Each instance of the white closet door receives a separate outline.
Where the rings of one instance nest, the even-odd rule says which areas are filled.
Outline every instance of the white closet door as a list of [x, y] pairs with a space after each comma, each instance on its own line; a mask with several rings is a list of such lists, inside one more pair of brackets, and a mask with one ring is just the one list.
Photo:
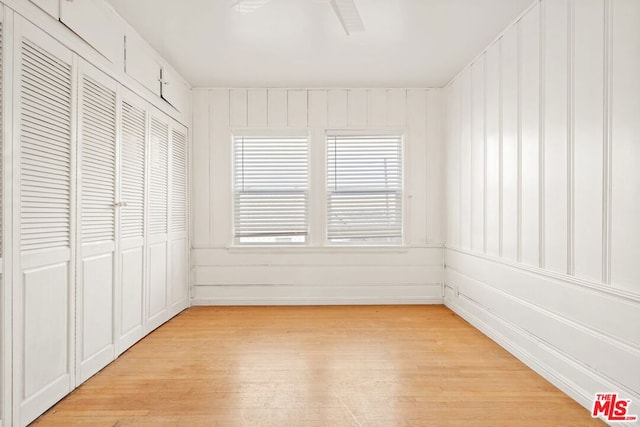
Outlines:
[[116, 154], [116, 82], [89, 64], [81, 62], [79, 74], [79, 101], [78, 152], [79, 165], [78, 184], [78, 241], [76, 329], [77, 373], [76, 381], [78, 385], [100, 370], [114, 359], [114, 317], [115, 248]]
[[143, 337], [144, 302], [145, 218], [145, 187], [147, 123], [146, 103], [131, 92], [124, 90], [121, 104], [120, 183], [120, 198], [122, 206], [119, 211], [120, 237], [119, 251], [118, 310], [116, 337], [116, 353], [120, 354]]
[[168, 238], [168, 218], [169, 128], [168, 119], [159, 112], [154, 112], [150, 117], [149, 201], [147, 251], [148, 249], [147, 268], [148, 274], [147, 331], [154, 329], [168, 319], [168, 309], [167, 293], [169, 253]]
[[171, 163], [170, 174], [171, 190], [170, 199], [171, 205], [169, 222], [170, 228], [169, 238], [170, 244], [170, 261], [169, 265], [170, 275], [169, 303], [170, 309], [170, 317], [187, 308], [189, 303], [188, 266], [188, 224], [187, 220], [188, 168], [187, 129], [181, 125], [174, 123], [171, 130]]
[[15, 89], [14, 93], [15, 153], [20, 172], [19, 184], [16, 189], [15, 218], [19, 218], [19, 265], [14, 276], [14, 398], [19, 410], [18, 425], [27, 424], [71, 390], [74, 383], [74, 285], [74, 264], [71, 247], [74, 216], [74, 158], [72, 125], [74, 114], [72, 103], [72, 53], [46, 34], [21, 18], [15, 17]]

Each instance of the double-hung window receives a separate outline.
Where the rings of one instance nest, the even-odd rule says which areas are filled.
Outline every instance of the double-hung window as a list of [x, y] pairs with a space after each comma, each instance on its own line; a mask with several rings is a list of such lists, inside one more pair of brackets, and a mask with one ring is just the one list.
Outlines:
[[335, 134], [327, 133], [327, 239], [330, 244], [353, 245], [397, 245], [402, 243], [403, 223], [402, 135], [350, 134]]
[[237, 244], [305, 244], [308, 239], [309, 148], [307, 136], [252, 136], [234, 135], [234, 239]]

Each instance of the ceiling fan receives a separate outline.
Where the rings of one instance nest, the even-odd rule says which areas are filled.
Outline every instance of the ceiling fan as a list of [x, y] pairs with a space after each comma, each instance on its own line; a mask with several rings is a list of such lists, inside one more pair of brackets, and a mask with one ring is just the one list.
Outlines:
[[[349, 35], [354, 32], [364, 31], [365, 29], [356, 6], [353, 0], [313, 0], [322, 3], [329, 3], [332, 7], [345, 31]], [[252, 12], [270, 2], [272, 0], [235, 0], [232, 6], [233, 9], [239, 12], [246, 13]]]

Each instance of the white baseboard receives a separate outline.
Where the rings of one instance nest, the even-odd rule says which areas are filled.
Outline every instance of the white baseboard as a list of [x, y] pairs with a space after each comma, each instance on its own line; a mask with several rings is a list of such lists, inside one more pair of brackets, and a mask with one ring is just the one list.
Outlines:
[[[605, 377], [583, 366], [568, 356], [547, 345], [534, 336], [496, 316], [473, 301], [462, 296], [455, 296], [455, 291], [450, 288], [445, 288], [444, 304], [449, 308], [528, 366], [566, 394], [590, 411], [593, 403], [594, 394], [588, 391], [582, 384], [588, 384], [596, 389], [604, 392], [616, 390], [616, 386]], [[631, 414], [640, 415], [640, 402], [634, 399], [629, 409]], [[640, 425], [640, 423], [615, 423], [619, 426], [631, 427]]]
[[365, 284], [330, 286], [324, 284], [310, 285], [231, 285], [195, 286], [193, 294], [192, 305], [361, 305], [420, 304], [442, 304], [442, 285], [438, 283], [426, 283], [422, 284], [399, 284], [369, 285]]
[[245, 305], [249, 306], [253, 305], [257, 306], [262, 305], [410, 305], [443, 304], [443, 297], [423, 297], [365, 298], [303, 298], [242, 298], [194, 298], [192, 301], [192, 306], [222, 306]]

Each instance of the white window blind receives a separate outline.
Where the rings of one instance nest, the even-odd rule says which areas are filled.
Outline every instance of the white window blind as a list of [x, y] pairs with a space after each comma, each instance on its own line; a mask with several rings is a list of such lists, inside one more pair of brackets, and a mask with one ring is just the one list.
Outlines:
[[402, 243], [402, 189], [403, 185], [402, 172], [402, 137], [398, 135], [329, 135], [327, 137], [327, 181], [328, 212], [327, 235], [330, 244], [386, 244], [393, 245]]
[[243, 244], [303, 244], [307, 242], [308, 226], [308, 197], [309, 179], [308, 138], [304, 136], [236, 136], [234, 138], [234, 235], [236, 243]]

